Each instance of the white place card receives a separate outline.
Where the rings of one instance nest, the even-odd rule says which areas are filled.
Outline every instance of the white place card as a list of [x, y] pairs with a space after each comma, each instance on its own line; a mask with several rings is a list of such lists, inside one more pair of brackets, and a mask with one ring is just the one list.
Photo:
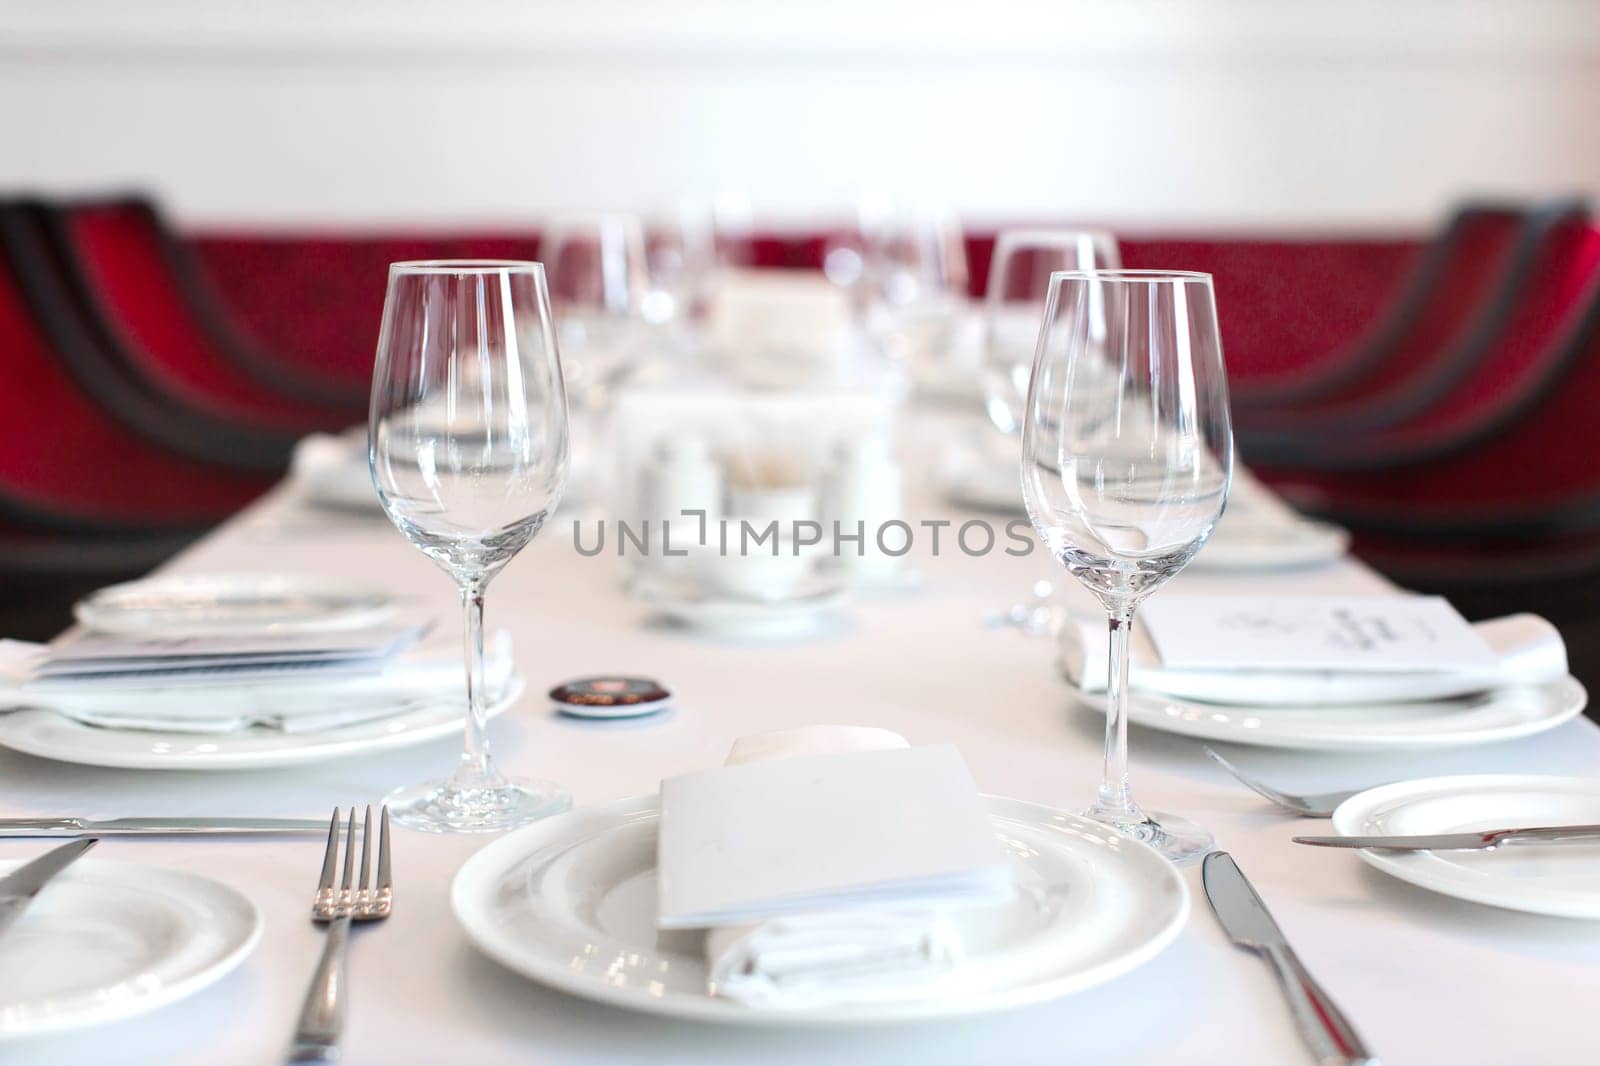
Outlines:
[[1140, 617], [1165, 668], [1204, 670], [1265, 670], [1370, 672], [1452, 671], [1493, 667], [1497, 657], [1468, 622], [1442, 597], [1183, 597], [1157, 597], [1140, 608]]
[[696, 928], [757, 921], [779, 916], [852, 908], [897, 908], [934, 903], [967, 905], [1003, 901], [1012, 894], [1012, 872], [970, 774], [955, 747], [943, 746], [805, 756], [708, 769], [662, 781], [658, 856], [658, 927], [665, 929]]

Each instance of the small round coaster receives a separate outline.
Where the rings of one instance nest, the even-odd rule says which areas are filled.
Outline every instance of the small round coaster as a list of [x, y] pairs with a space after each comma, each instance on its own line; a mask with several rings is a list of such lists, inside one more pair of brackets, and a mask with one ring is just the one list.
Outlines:
[[673, 694], [657, 681], [647, 678], [623, 677], [591, 677], [566, 682], [550, 690], [549, 697], [560, 713], [583, 718], [608, 719], [639, 717], [660, 712], [670, 707]]

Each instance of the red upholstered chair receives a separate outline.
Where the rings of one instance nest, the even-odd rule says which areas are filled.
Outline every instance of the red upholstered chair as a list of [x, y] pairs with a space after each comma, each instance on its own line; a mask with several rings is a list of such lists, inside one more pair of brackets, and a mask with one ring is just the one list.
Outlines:
[[0, 363], [7, 386], [0, 395], [0, 533], [25, 537], [37, 547], [39, 530], [84, 532], [195, 527], [210, 523], [238, 509], [270, 485], [271, 479], [177, 456], [134, 431], [99, 407], [64, 368], [23, 291], [15, 261], [8, 251], [0, 256]]
[[[1538, 238], [1539, 222], [1518, 206], [1479, 204], [1462, 208], [1424, 249], [1393, 296], [1363, 327], [1356, 337], [1318, 353], [1307, 353], [1287, 369], [1242, 380], [1234, 398], [1240, 423], [1280, 420], [1292, 423], [1302, 412], [1376, 394], [1471, 336], [1493, 329], [1489, 308], [1497, 296], [1506, 300], [1518, 271], [1517, 251], [1529, 255]], [[1308, 318], [1319, 316], [1318, 300], [1331, 294], [1313, 289], [1301, 290], [1296, 296]]]
[[185, 407], [175, 406], [105, 344], [84, 316], [58, 249], [48, 239], [39, 205], [27, 202], [0, 202], [0, 243], [13, 266], [21, 293], [60, 365], [95, 404], [135, 432], [174, 453], [206, 463], [248, 471], [283, 472], [298, 436], [287, 432], [253, 429]]
[[[1566, 377], [1578, 372], [1594, 322], [1600, 318], [1600, 230], [1584, 223], [1564, 226], [1554, 254], [1544, 257], [1532, 276], [1525, 296], [1478, 356], [1447, 382], [1425, 381], [1420, 413], [1395, 425], [1369, 429], [1353, 411], [1348, 419], [1331, 424], [1319, 438], [1308, 438], [1294, 452], [1279, 452], [1265, 459], [1265, 466], [1276, 469], [1381, 471], [1405, 469], [1466, 454], [1479, 445], [1490, 444], [1531, 415], [1540, 401]], [[1323, 480], [1345, 491], [1360, 483], [1376, 483], [1376, 476]], [[1241, 437], [1241, 448], [1247, 459], [1262, 463], [1247, 437]], [[1287, 453], [1293, 464], [1277, 461]]]
[[1479, 263], [1494, 261], [1496, 267], [1445, 271], [1455, 279], [1386, 354], [1387, 361], [1311, 403], [1243, 417], [1239, 435], [1240, 446], [1265, 461], [1298, 465], [1307, 452], [1313, 465], [1330, 450], [1321, 446], [1329, 434], [1338, 437], [1331, 450], [1364, 446], [1365, 438], [1416, 419], [1447, 400], [1496, 356], [1506, 332], [1530, 308], [1537, 308], [1571, 276], [1588, 231], [1587, 213], [1580, 205], [1565, 202], [1530, 214], [1510, 241], [1488, 241], [1486, 232], [1473, 250]]
[[271, 360], [230, 331], [179, 244], [170, 238], [151, 208], [142, 201], [125, 199], [40, 207], [42, 222], [70, 282], [82, 313], [102, 346], [122, 360], [130, 372], [173, 407], [238, 425], [293, 433], [346, 426], [361, 419], [365, 406], [352, 391], [339, 406], [308, 399], [313, 386], [286, 370], [268, 379]]
[[1538, 299], [1527, 302], [1503, 332], [1491, 356], [1450, 398], [1420, 419], [1370, 442], [1365, 451], [1347, 453], [1348, 462], [1363, 469], [1309, 474], [1265, 468], [1262, 473], [1301, 504], [1364, 531], [1427, 543], [1445, 539], [1553, 536], [1600, 529], [1600, 435], [1594, 432], [1595, 411], [1600, 407], [1600, 229], [1588, 227], [1574, 251], [1569, 270], [1559, 279], [1544, 279]]

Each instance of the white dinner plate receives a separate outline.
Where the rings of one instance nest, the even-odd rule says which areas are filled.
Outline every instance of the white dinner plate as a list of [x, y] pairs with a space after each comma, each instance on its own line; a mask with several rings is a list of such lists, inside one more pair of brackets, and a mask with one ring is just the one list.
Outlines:
[[[1510, 686], [1455, 698], [1430, 701], [1290, 707], [1239, 706], [1192, 701], [1135, 691], [1129, 694], [1129, 720], [1139, 725], [1192, 737], [1257, 746], [1330, 751], [1394, 750], [1460, 746], [1500, 741], [1535, 734], [1559, 726], [1579, 714], [1588, 702], [1585, 689], [1570, 676], [1542, 685]], [[1105, 699], [1074, 692], [1074, 699], [1104, 714]]]
[[1189, 569], [1207, 571], [1261, 571], [1309, 568], [1335, 562], [1345, 556], [1350, 540], [1349, 533], [1341, 527], [1307, 519], [1278, 522], [1248, 522], [1235, 517], [1231, 509], [1223, 517], [1211, 539], [1190, 562]]
[[[248, 956], [260, 937], [263, 918], [249, 899], [224, 884], [196, 874], [157, 866], [82, 859], [52, 879], [5, 934], [0, 955], [0, 1039], [22, 1038], [95, 1025], [144, 1013], [188, 996], [220, 979]], [[0, 871], [7, 874], [22, 862], [6, 862]]]
[[1007, 1009], [1063, 996], [1116, 977], [1155, 956], [1180, 933], [1189, 911], [1188, 890], [1176, 869], [1154, 851], [1077, 815], [1017, 800], [986, 797], [987, 808], [1015, 866], [1019, 892], [1015, 901], [960, 917], [967, 959], [978, 978], [965, 995], [788, 1009], [752, 1006], [708, 995], [702, 933], [659, 934], [655, 927], [658, 802], [650, 795], [581, 809], [524, 828], [479, 851], [461, 868], [452, 885], [452, 908], [478, 949], [514, 971], [574, 995], [632, 1009], [690, 1019], [750, 1025], [829, 1025], [954, 1017]]
[[[1407, 781], [1371, 789], [1346, 800], [1333, 814], [1333, 826], [1340, 835], [1420, 835], [1546, 825], [1600, 824], [1600, 779], [1527, 775], [1471, 775]], [[1528, 912], [1578, 918], [1600, 919], [1600, 844], [1513, 844], [1487, 851], [1398, 852], [1363, 849], [1357, 854], [1377, 869], [1418, 886], [1471, 901]]]
[[[210, 771], [271, 768], [312, 763], [411, 746], [461, 732], [465, 721], [463, 705], [427, 706], [393, 716], [315, 732], [291, 733], [257, 726], [229, 733], [187, 733], [108, 728], [88, 725], [52, 711], [29, 709], [0, 713], [0, 746], [53, 760], [98, 766], [133, 769]], [[522, 675], [513, 675], [503, 696], [486, 709], [490, 718], [505, 712], [521, 695], [526, 685]]]
[[139, 638], [169, 638], [247, 633], [295, 633], [358, 628], [384, 623], [397, 610], [393, 597], [380, 587], [317, 576], [249, 573], [160, 576], [103, 588], [77, 602], [73, 611], [79, 624], [99, 632]]
[[809, 582], [799, 594], [781, 599], [767, 600], [732, 598], [694, 591], [687, 583], [665, 582], [642, 584], [638, 590], [640, 597], [657, 612], [684, 625], [720, 634], [756, 638], [788, 637], [810, 632], [848, 600], [848, 589], [836, 578], [824, 579], [819, 577]]

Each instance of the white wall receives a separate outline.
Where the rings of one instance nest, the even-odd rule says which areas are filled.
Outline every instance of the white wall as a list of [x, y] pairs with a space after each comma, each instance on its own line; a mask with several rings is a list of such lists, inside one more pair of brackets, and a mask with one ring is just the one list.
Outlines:
[[859, 188], [911, 191], [980, 218], [1075, 217], [1127, 224], [1370, 227], [1418, 225], [1461, 192], [1600, 191], [1600, 2], [1592, 0], [925, 0], [921, 3], [596, 0], [570, 6], [514, 0], [286, 0], [251, 4], [196, 0], [0, 0], [0, 185], [59, 189], [141, 184], [158, 190], [186, 223], [420, 225], [527, 220], [544, 211], [602, 206], [644, 209], [670, 204], [684, 191], [744, 188], [762, 214], [797, 220], [844, 209]]

